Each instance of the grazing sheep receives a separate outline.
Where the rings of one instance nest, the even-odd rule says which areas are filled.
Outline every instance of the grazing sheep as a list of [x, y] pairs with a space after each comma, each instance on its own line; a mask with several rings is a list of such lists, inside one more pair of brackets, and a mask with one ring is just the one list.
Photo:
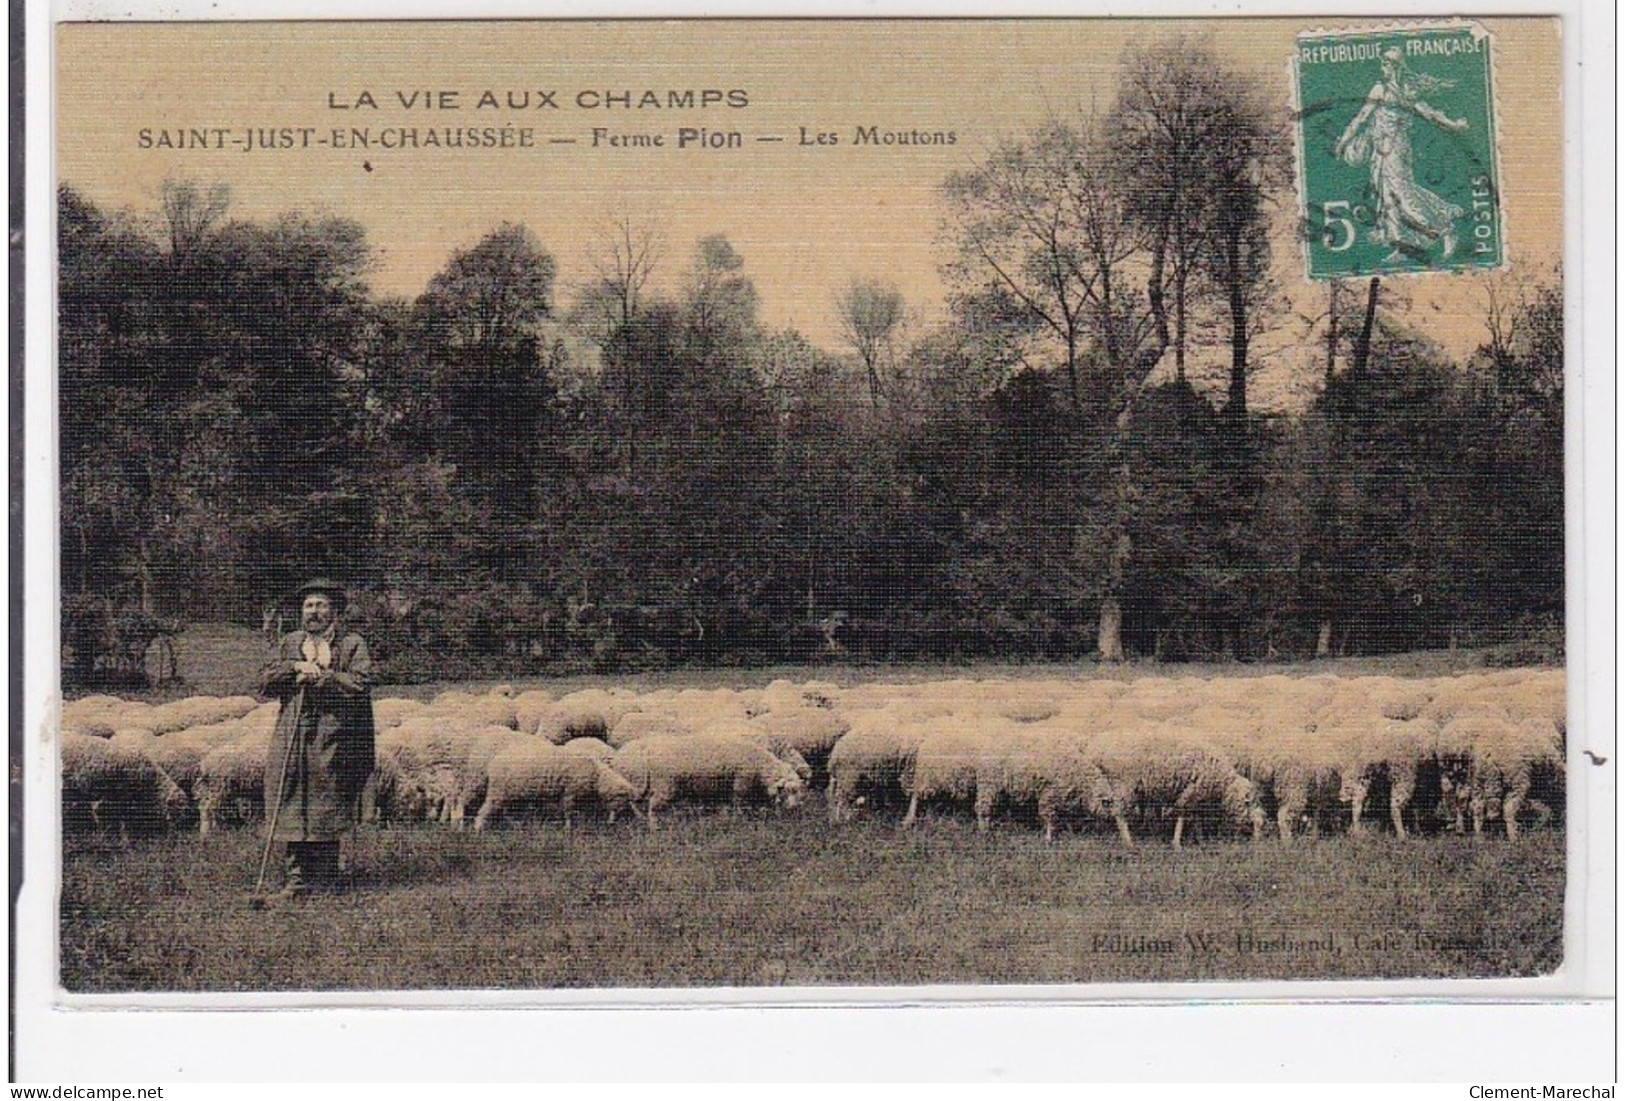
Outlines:
[[884, 708], [872, 711], [862, 711], [852, 717], [850, 730], [836, 742], [829, 756], [828, 804], [831, 823], [851, 821], [861, 800], [894, 792], [900, 795], [912, 788], [916, 754], [925, 731], [920, 718], [903, 709]]
[[1250, 828], [1254, 840], [1261, 838], [1265, 817], [1252, 784], [1212, 747], [1167, 725], [1148, 724], [1140, 727], [1106, 732], [1090, 740], [1087, 754], [1104, 779], [1103, 806], [1115, 821], [1125, 845], [1135, 844], [1125, 816], [1130, 808], [1138, 808], [1142, 813], [1171, 812], [1176, 818], [1172, 842], [1175, 848], [1182, 847], [1185, 824], [1192, 811], [1203, 802], [1216, 802], [1228, 820], [1240, 828]]
[[[171, 827], [186, 828], [195, 820], [196, 810], [191, 791], [195, 783], [197, 766], [205, 749], [202, 741], [195, 743], [199, 748], [193, 754], [183, 755], [164, 751], [172, 748], [162, 744], [172, 738], [185, 739], [186, 731], [164, 738], [142, 731], [124, 731], [107, 740], [110, 747], [121, 752], [136, 752], [152, 762], [163, 776], [167, 821]], [[166, 763], [174, 763], [175, 769], [165, 767]]]
[[616, 751], [614, 747], [599, 739], [589, 738], [577, 738], [556, 747], [562, 751], [579, 755], [607, 764], [611, 761]]
[[844, 716], [833, 710], [815, 707], [792, 706], [772, 709], [757, 717], [755, 723], [763, 732], [776, 753], [780, 747], [794, 750], [807, 760], [815, 775], [826, 774], [829, 757], [835, 745], [850, 727]]
[[714, 689], [684, 689], [673, 692], [661, 704], [681, 719], [697, 727], [721, 720], [730, 719], [738, 720], [750, 718], [753, 710], [761, 704], [747, 694], [723, 687]]
[[832, 709], [842, 696], [842, 690], [832, 682], [812, 681], [800, 683], [781, 678], [773, 681], [757, 694], [764, 713], [779, 710], [807, 707], [825, 710]]
[[[1036, 808], [1047, 788], [1062, 783], [1060, 747], [1065, 739], [1075, 733], [1075, 728], [1059, 723], [1023, 724], [998, 741], [993, 752], [980, 755], [977, 760], [974, 807], [978, 831], [990, 830], [992, 814], [1001, 802], [1014, 806], [1031, 805]], [[1050, 815], [1039, 814], [1045, 828], [1045, 840], [1053, 840], [1055, 816], [1064, 801], [1058, 792], [1052, 799]]]
[[270, 733], [247, 727], [243, 718], [235, 721], [191, 727], [159, 737], [149, 736], [150, 740], [143, 742], [147, 755], [193, 799], [203, 758], [214, 749], [251, 736], [261, 736], [268, 741]]
[[61, 713], [62, 730], [82, 735], [107, 738], [120, 729], [144, 729], [152, 733], [155, 725], [153, 705], [138, 701], [130, 701], [114, 696], [98, 694], [84, 697], [64, 703]]
[[156, 707], [151, 715], [150, 723], [144, 722], [139, 725], [149, 725], [153, 733], [161, 735], [199, 725], [215, 724], [241, 718], [260, 706], [259, 701], [251, 696], [243, 695], [222, 698], [195, 696], [169, 702]]
[[73, 833], [94, 830], [115, 830], [124, 836], [153, 833], [168, 828], [191, 804], [183, 791], [136, 746], [114, 740], [67, 733], [61, 739], [61, 802], [64, 832]]
[[448, 720], [468, 726], [516, 728], [515, 700], [499, 694], [474, 695], [466, 692], [451, 690], [439, 694], [427, 708], [428, 715], [442, 721]]
[[1327, 758], [1312, 731], [1313, 720], [1290, 695], [1275, 704], [1256, 699], [1248, 706], [1248, 694], [1228, 696], [1238, 702], [1233, 706], [1202, 706], [1180, 720], [1179, 726], [1207, 742], [1254, 786], [1254, 801], [1262, 808], [1273, 801], [1279, 838], [1289, 841], [1300, 825], [1316, 826], [1319, 816], [1336, 807], [1340, 781], [1336, 761]]
[[[1452, 776], [1449, 792], [1454, 798], [1459, 822], [1461, 801], [1465, 801], [1470, 811], [1474, 835], [1482, 834], [1485, 822], [1500, 816], [1510, 839], [1518, 837], [1518, 815], [1529, 801], [1538, 776], [1543, 770], [1555, 776], [1562, 770], [1562, 746], [1550, 718], [1510, 720], [1501, 712], [1486, 710], [1460, 710], [1441, 733], [1441, 739], [1454, 746], [1469, 745], [1469, 765], [1465, 783]], [[1540, 802], [1539, 810], [1542, 821], [1551, 816], [1551, 808]]]
[[[920, 739], [906, 791], [909, 797], [908, 807], [901, 824], [906, 828], [916, 822], [920, 801], [937, 798], [970, 804], [977, 804], [979, 776], [985, 773], [992, 763], [1001, 759], [1001, 744], [1010, 738], [1016, 725], [1012, 720], [976, 720], [933, 728]], [[979, 813], [978, 825], [985, 830], [986, 822]]]
[[265, 773], [270, 750], [270, 737], [251, 736], [215, 747], [202, 758], [193, 790], [199, 816], [199, 834], [205, 836], [227, 824], [245, 824], [262, 818], [265, 812]]
[[128, 703], [120, 697], [106, 694], [92, 694], [62, 703], [61, 714], [64, 722], [79, 721], [99, 716], [105, 712], [122, 708]]
[[626, 713], [639, 709], [640, 703], [633, 693], [596, 689], [586, 689], [563, 696], [550, 707], [540, 712], [536, 734], [557, 745], [581, 736], [605, 739]]
[[420, 701], [400, 698], [380, 698], [374, 700], [374, 712], [375, 730], [381, 731], [399, 726], [407, 720], [421, 716], [428, 710], [428, 706]]
[[1325, 752], [1339, 763], [1337, 770], [1341, 779], [1340, 800], [1350, 806], [1350, 833], [1364, 832], [1363, 809], [1373, 787], [1384, 782], [1388, 785], [1390, 819], [1397, 837], [1407, 837], [1404, 815], [1416, 794], [1419, 771], [1436, 757], [1426, 723], [1394, 720], [1373, 716], [1317, 722], [1316, 735]]
[[515, 727], [519, 732], [532, 735], [536, 733], [542, 717], [554, 704], [552, 693], [539, 689], [532, 689], [521, 693], [512, 699], [515, 712]]
[[102, 695], [95, 695], [68, 702], [62, 708], [61, 730], [66, 733], [110, 739], [119, 730], [142, 730], [153, 734], [157, 725], [156, 709], [153, 705], [139, 701], [127, 701], [117, 697]]
[[1000, 740], [996, 754], [984, 760], [977, 778], [976, 810], [979, 829], [987, 829], [991, 814], [1001, 800], [1013, 805], [1034, 805], [1047, 843], [1054, 840], [1056, 828], [1063, 815], [1083, 814], [1106, 822], [1115, 822], [1126, 845], [1134, 842], [1126, 817], [1134, 807], [1133, 797], [1124, 801], [1101, 765], [1093, 734], [1086, 728], [1063, 718], [1019, 727]]
[[1128, 690], [1115, 701], [1114, 712], [1122, 718], [1135, 717], [1141, 722], [1164, 722], [1173, 720], [1195, 709], [1202, 702], [1204, 681], [1197, 677], [1160, 678], [1148, 677], [1132, 682]]
[[693, 733], [702, 735], [738, 738], [756, 743], [793, 768], [804, 784], [810, 784], [813, 773], [811, 765], [789, 740], [764, 729], [759, 720], [722, 719], [711, 722]]
[[663, 709], [632, 711], [626, 712], [602, 738], [613, 748], [618, 749], [640, 738], [651, 736], [684, 736], [695, 732], [695, 727], [690, 723], [679, 719], [675, 713]]
[[484, 800], [474, 820], [475, 830], [484, 830], [496, 822], [524, 811], [559, 814], [567, 828], [573, 828], [573, 813], [583, 803], [595, 803], [605, 809], [612, 821], [618, 811], [632, 806], [636, 793], [634, 785], [589, 751], [569, 749], [588, 740], [582, 738], [557, 747], [543, 739], [521, 739], [506, 744], [487, 764], [488, 781]]
[[1432, 689], [1431, 682], [1384, 676], [1360, 677], [1357, 684], [1374, 712], [1384, 718], [1399, 721], [1410, 721], [1418, 718], [1431, 700]]
[[1566, 728], [1566, 678], [1563, 670], [1506, 670], [1491, 674], [1472, 674], [1436, 680], [1432, 697], [1422, 711], [1421, 717], [1440, 730], [1460, 712], [1498, 713], [1512, 722], [1545, 720], [1561, 734]]
[[460, 828], [485, 793], [487, 762], [504, 747], [525, 737], [502, 725], [475, 726], [430, 714], [379, 734], [377, 757], [386, 762], [387, 791], [381, 784], [379, 796], [389, 798], [378, 809], [381, 816], [400, 819], [408, 808], [421, 809], [428, 817]]
[[644, 800], [650, 828], [656, 828], [656, 813], [679, 798], [702, 802], [726, 798], [737, 815], [747, 799], [763, 799], [782, 809], [796, 806], [806, 786], [792, 768], [753, 741], [724, 735], [697, 734], [684, 737], [652, 736], [638, 740], [617, 751], [611, 763], [614, 770], [632, 782], [638, 799]]
[[376, 755], [374, 768], [361, 792], [359, 820], [383, 826], [399, 821], [423, 821], [427, 816], [427, 805], [422, 790], [409, 784], [395, 756], [380, 750]]

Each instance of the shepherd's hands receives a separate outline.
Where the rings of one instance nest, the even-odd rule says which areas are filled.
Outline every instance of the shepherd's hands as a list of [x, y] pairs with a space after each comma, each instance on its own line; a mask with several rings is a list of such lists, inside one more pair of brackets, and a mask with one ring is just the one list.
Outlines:
[[327, 677], [328, 672], [315, 662], [302, 660], [292, 663], [296, 673], [296, 682], [302, 684], [312, 684], [319, 683]]

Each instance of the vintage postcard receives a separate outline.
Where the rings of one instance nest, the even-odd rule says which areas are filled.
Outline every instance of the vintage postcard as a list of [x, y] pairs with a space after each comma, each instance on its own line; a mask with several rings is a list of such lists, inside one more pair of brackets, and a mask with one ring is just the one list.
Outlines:
[[442, 998], [488, 1005], [965, 998], [1570, 995], [1590, 989], [1585, 889], [1598, 767], [1612, 750], [1575, 678], [1575, 380], [1564, 15], [1462, 18], [61, 22], [52, 25], [60, 731], [54, 981], [65, 1006]]

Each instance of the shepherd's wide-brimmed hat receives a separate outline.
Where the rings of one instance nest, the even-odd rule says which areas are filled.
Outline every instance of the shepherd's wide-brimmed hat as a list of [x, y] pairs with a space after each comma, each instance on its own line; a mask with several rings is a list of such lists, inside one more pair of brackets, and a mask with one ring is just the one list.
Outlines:
[[342, 612], [347, 604], [347, 595], [343, 587], [327, 577], [316, 577], [306, 582], [295, 591], [295, 596], [301, 601], [313, 593], [320, 593], [328, 597], [336, 611]]

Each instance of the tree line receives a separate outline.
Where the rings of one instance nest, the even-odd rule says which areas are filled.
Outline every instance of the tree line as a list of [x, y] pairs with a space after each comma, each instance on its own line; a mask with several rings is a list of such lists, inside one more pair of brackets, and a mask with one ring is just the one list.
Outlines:
[[[1007, 138], [941, 187], [947, 319], [924, 326], [891, 283], [854, 279], [834, 301], [845, 346], [832, 350], [763, 323], [747, 260], [721, 235], [674, 256], [657, 226], [626, 215], [603, 231], [588, 279], [560, 301], [557, 263], [533, 228], [505, 223], [451, 256], [416, 299], [377, 296], [366, 283], [374, 252], [359, 223], [296, 211], [265, 222], [234, 218], [225, 189], [172, 180], [147, 214], [103, 210], [67, 185], [59, 190], [61, 532], [65, 638], [87, 640], [119, 614], [259, 622], [266, 603], [314, 572], [344, 579], [393, 676], [850, 658], [1280, 658], [1507, 641], [1561, 628], [1563, 591], [1562, 299], [1559, 281], [1491, 284], [1482, 347], [1456, 363], [1414, 326], [1395, 288], [1328, 284], [1317, 318], [1295, 316], [1275, 282], [1272, 246], [1292, 204], [1285, 121], [1262, 87], [1220, 64], [1201, 41], [1167, 40], [1125, 54], [1114, 103]], [[1313, 397], [1292, 413], [1266, 412], [1249, 401], [1261, 341], [1314, 347]]]

